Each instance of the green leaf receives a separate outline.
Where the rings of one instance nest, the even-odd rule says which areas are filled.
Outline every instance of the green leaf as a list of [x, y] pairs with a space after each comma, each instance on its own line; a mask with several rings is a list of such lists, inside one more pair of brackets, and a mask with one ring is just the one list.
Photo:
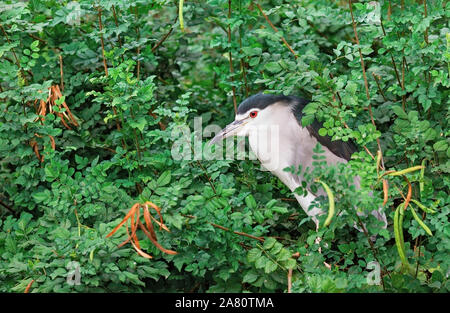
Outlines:
[[156, 182], [159, 187], [165, 186], [170, 183], [171, 179], [171, 172], [172, 171], [168, 170], [164, 172], [163, 172], [158, 179], [157, 182]]
[[251, 209], [255, 209], [257, 208], [257, 204], [253, 196], [252, 195], [248, 195], [245, 199], [245, 202], [248, 208], [249, 207]]
[[267, 261], [269, 262], [266, 262], [264, 269], [265, 273], [268, 274], [276, 270], [278, 266], [277, 264], [270, 260]]
[[32, 196], [38, 203], [43, 202], [49, 199], [50, 195], [50, 192], [47, 190], [43, 192], [36, 192], [32, 194]]
[[263, 246], [264, 249], [267, 250], [272, 248], [276, 242], [277, 242], [275, 238], [271, 237], [270, 237], [266, 239], [265, 240]]
[[39, 42], [40, 41], [36, 40], [35, 41], [34, 40], [30, 46], [31, 50], [34, 51], [39, 51], [38, 45], [39, 47]]
[[448, 148], [448, 144], [446, 140], [441, 140], [437, 142], [433, 145], [434, 150], [437, 151], [444, 151]]
[[248, 252], [247, 257], [248, 261], [253, 263], [254, 262], [259, 258], [260, 258], [262, 251], [260, 249], [254, 248]]
[[309, 125], [313, 123], [315, 119], [315, 116], [313, 115], [306, 115], [302, 117], [302, 126], [304, 127]]
[[252, 271], [248, 271], [244, 276], [242, 282], [245, 283], [251, 283], [255, 282], [258, 278], [259, 276], [256, 272]]
[[328, 131], [326, 131], [328, 130], [324, 128], [320, 128], [318, 132], [320, 136], [327, 136]]
[[269, 62], [265, 64], [264, 68], [272, 73], [277, 73], [281, 71], [281, 67], [278, 62]]
[[399, 117], [403, 119], [408, 119], [408, 116], [400, 106], [396, 105], [395, 105], [391, 107], [394, 113]]

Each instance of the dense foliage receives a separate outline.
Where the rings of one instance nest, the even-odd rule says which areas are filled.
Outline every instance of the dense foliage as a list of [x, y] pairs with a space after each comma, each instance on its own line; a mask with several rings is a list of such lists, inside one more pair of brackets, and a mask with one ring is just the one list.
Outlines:
[[[449, 139], [450, 2], [439, 0], [361, 1], [349, 6], [349, 1], [304, 0], [298, 1], [205, 0], [184, 2], [160, 0], [83, 0], [77, 1], [35, 0], [26, 2], [7, 0], [0, 1], [0, 292], [23, 292], [32, 280], [31, 292], [105, 292], [112, 291], [183, 292], [286, 292], [291, 274], [292, 292], [448, 292], [450, 226], [448, 222], [450, 155]], [[314, 100], [304, 110], [303, 123], [307, 126], [315, 117], [324, 124], [320, 132], [341, 140], [353, 140], [359, 148], [347, 166], [329, 167], [321, 161], [321, 148], [316, 148], [317, 169], [304, 175], [311, 181], [318, 177], [330, 187], [336, 200], [336, 213], [330, 225], [317, 230], [290, 192], [276, 177], [262, 170], [255, 160], [173, 160], [171, 150], [182, 124], [194, 129], [193, 118], [201, 115], [203, 126], [214, 123], [223, 126], [233, 119], [236, 103], [257, 92], [297, 94]], [[125, 228], [106, 238], [134, 203], [150, 201], [159, 206], [169, 232], [156, 230], [161, 246], [177, 251], [177, 255], [164, 254], [138, 230], [141, 248], [154, 257], [150, 260], [138, 255], [131, 244], [116, 248], [127, 237]], [[387, 230], [371, 214], [357, 215], [356, 211], [369, 212], [381, 205], [389, 220]], [[423, 164], [425, 168], [402, 175], [381, 175], [387, 171], [398, 171]], [[350, 183], [354, 175], [362, 176], [362, 189], [356, 190]], [[370, 283], [378, 263], [381, 270], [381, 282]], [[80, 275], [80, 284], [67, 282], [77, 269]], [[360, 232], [352, 226], [366, 224], [368, 233]], [[323, 197], [322, 204], [326, 209], [329, 200]], [[384, 192], [388, 193], [387, 203], [383, 206]], [[388, 184], [383, 192], [383, 178]]]

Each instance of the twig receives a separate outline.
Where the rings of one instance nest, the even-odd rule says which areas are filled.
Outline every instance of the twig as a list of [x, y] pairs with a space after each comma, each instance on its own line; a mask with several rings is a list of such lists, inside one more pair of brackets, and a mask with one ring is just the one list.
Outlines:
[[288, 271], [285, 267], [280, 264], [274, 259], [272, 257], [264, 248], [265, 247], [263, 247], [258, 244], [256, 244], [257, 247], [264, 252], [269, 259], [279, 267], [285, 271], [287, 272]]
[[[160, 122], [162, 121], [158, 122], [158, 126], [159, 125], [161, 130], [165, 130], [166, 129], [166, 125], [162, 122]], [[151, 116], [155, 119], [157, 119], [158, 118], [156, 114], [154, 113], [153, 113], [152, 109], [150, 109], [149, 114]]]
[[[240, 58], [240, 62], [242, 77], [244, 80], [244, 84], [243, 88], [245, 92], [246, 97], [250, 96], [249, 95], [250, 90], [248, 85], [247, 78], [246, 67], [245, 56], [242, 49], [243, 49], [242, 40], [242, 32], [241, 25], [239, 25], [239, 31], [238, 29], [239, 35], [239, 39], [240, 53], [244, 56]], [[241, 5], [241, 1], [239, 1], [239, 13], [242, 14]]]
[[[357, 31], [356, 24], [354, 18], [352, 7], [352, 2], [353, 1], [349, 0], [349, 6], [352, 20], [352, 24], [354, 32], [356, 42], [358, 46], [358, 50], [359, 52], [361, 65], [362, 69], [365, 88], [366, 94], [367, 99], [369, 103], [368, 108], [371, 121], [374, 127], [376, 128], [376, 126], [373, 115], [372, 108], [370, 101], [370, 95], [368, 87], [368, 82], [366, 74], [364, 61], [361, 49]], [[377, 140], [378, 149], [381, 153], [381, 164], [383, 170], [385, 168], [383, 155], [379, 138], [375, 139]]]
[[[339, 119], [343, 124], [346, 129], [351, 129], [348, 125], [341, 117], [338, 110], [337, 118], [338, 117]], [[365, 150], [374, 161], [375, 159], [375, 157], [365, 145], [363, 145], [363, 147]], [[343, 105], [342, 100], [340, 96], [339, 92], [336, 91], [336, 95], [338, 99], [341, 106], [342, 107]], [[333, 90], [330, 91], [333, 93], [333, 98], [336, 102], [335, 98], [335, 95]], [[333, 79], [333, 75], [330, 73], [329, 75], [331, 79]], [[332, 106], [334, 107], [333, 104]]]
[[[396, 78], [399, 84], [400, 87], [401, 85], [401, 83], [399, 75], [395, 61], [391, 52], [389, 51], [390, 56], [391, 60], [391, 62], [393, 66], [395, 72]], [[384, 28], [383, 21], [382, 17], [380, 17], [380, 23], [383, 33], [384, 36], [386, 36], [386, 33]], [[388, 21], [389, 19], [389, 13], [388, 15]], [[390, 1], [389, 4], [390, 5]], [[390, 6], [388, 7], [390, 8]]]
[[364, 82], [365, 86], [366, 96], [368, 100], [370, 100], [370, 96], [368, 87], [368, 83], [366, 75], [364, 60], [362, 54], [361, 47], [360, 49], [360, 44], [357, 32], [356, 24], [354, 18], [352, 8], [352, 2], [353, 1], [349, 0], [349, 6], [352, 20], [352, 24], [355, 37], [356, 43], [358, 46], [359, 53], [360, 57], [360, 59], [363, 75]]
[[[140, 59], [139, 61], [140, 51], [141, 49], [139, 45], [138, 44], [137, 51], [137, 74], [136, 76], [138, 81], [140, 77]], [[138, 43], [140, 39], [140, 31], [139, 26], [136, 26], [137, 38]], [[134, 8], [135, 13], [136, 21], [138, 21], [138, 15], [137, 4]]]
[[264, 238], [260, 237], [258, 237], [242, 232], [234, 231], [227, 228], [223, 226], [210, 222], [208, 222], [208, 223], [217, 228], [227, 231], [232, 232], [238, 235], [243, 236], [260, 241], [260, 242], [264, 242]]
[[[228, 228], [208, 221], [206, 222], [208, 223], [214, 227], [227, 231], [232, 232], [238, 235], [243, 236], [263, 242], [265, 241], [264, 238], [255, 236], [242, 232], [234, 231]], [[198, 218], [197, 217], [192, 215], [181, 214], [182, 216], [192, 219]]]
[[378, 81], [375, 74], [373, 72], [372, 75], [377, 85], [377, 87], [379, 91], [385, 102], [387, 101], [387, 100], [384, 94]]
[[[426, 43], [428, 46], [429, 41], [428, 40], [428, 26], [425, 30], [424, 37]], [[424, 6], [424, 17], [427, 18], [427, 5], [426, 0], [423, 0]]]
[[61, 91], [64, 92], [64, 87], [63, 70], [63, 63], [62, 56], [60, 53], [59, 57], [60, 67], [60, 77], [61, 77], [60, 81]]
[[[403, 56], [402, 63], [402, 80], [401, 84], [402, 92], [404, 93], [405, 89], [405, 63], [406, 61], [404, 57]], [[402, 108], [404, 112], [405, 110], [406, 102], [406, 98], [405, 94], [403, 94], [402, 97]]]
[[102, 32], [103, 26], [102, 28], [101, 12], [101, 8], [99, 7], [97, 8], [98, 12], [99, 25], [101, 44], [102, 51], [103, 63], [106, 77], [107, 75], [108, 77], [108, 70], [106, 62], [104, 47], [104, 41]]
[[[249, 93], [249, 88], [247, 80], [247, 75], [245, 65], [244, 58], [240, 58], [240, 64], [241, 68], [242, 76], [244, 80], [244, 84], [243, 89], [244, 87], [246, 97], [248, 97]], [[241, 35], [239, 31], [239, 38], [240, 52], [243, 53], [242, 46], [242, 44]]]
[[[217, 195], [217, 193], [213, 183], [206, 170], [203, 166], [199, 160], [196, 160], [196, 161], [199, 166], [203, 171], [215, 195]], [[190, 146], [191, 152], [192, 152], [194, 156], [195, 154], [194, 150], [191, 144]]]
[[[256, 3], [257, 6], [259, 10], [266, 20], [271, 27], [275, 32], [278, 32], [278, 30], [271, 22], [267, 16], [263, 11], [262, 8], [259, 3]], [[298, 57], [294, 51], [291, 47], [287, 42], [283, 36], [281, 36], [281, 38], [283, 42], [290, 51], [294, 56], [297, 60]]]
[[47, 44], [47, 41], [32, 34], [28, 33], [28, 36], [45, 44]]
[[[24, 71], [21, 66], [17, 56], [15, 52], [14, 48], [11, 48], [11, 52], [12, 52], [14, 57], [16, 61], [16, 65], [18, 66], [19, 70], [22, 75], [22, 77], [26, 85], [26, 78], [24, 74]], [[0, 28], [2, 31], [8, 43], [11, 44], [10, 40], [5, 30], [1, 24], [0, 23]], [[32, 73], [31, 74], [32, 76]]]
[[[172, 26], [169, 31], [169, 32], [164, 35], [159, 42], [156, 43], [152, 48], [152, 53], [154, 53], [157, 48], [169, 37], [173, 30], [173, 26]], [[177, 23], [176, 22], [178, 18], [178, 16], [177, 16], [174, 21], [173, 25]]]
[[[112, 10], [115, 23], [116, 27], [119, 27], [118, 20], [115, 9], [115, 7], [116, 6], [112, 5]], [[117, 35], [118, 39], [119, 47], [122, 48], [122, 44], [120, 34]]]
[[[366, 228], [359, 217], [357, 213], [356, 216], [361, 227], [369, 243], [370, 247], [377, 262], [381, 265], [383, 263], [380, 263], [380, 262], [377, 255], [376, 250], [371, 240], [367, 230]], [[381, 281], [383, 289], [384, 291], [385, 289], [385, 288], [383, 276], [381, 276]], [[384, 267], [386, 272], [388, 273], [386, 270], [386, 268]]]
[[16, 217], [18, 216], [17, 212], [11, 207], [0, 200], [0, 205], [1, 205], [7, 209], [9, 211]]
[[[20, 70], [21, 68], [20, 63], [15, 52], [14, 48], [11, 48], [11, 52], [12, 52], [16, 61], [17, 66], [18, 66]], [[2, 31], [9, 45], [10, 44], [11, 44], [10, 40], [5, 30], [1, 24], [0, 23], [0, 28]]]
[[[234, 85], [234, 70], [232, 57], [231, 32], [231, 27], [229, 23], [228, 25], [227, 32], [229, 48], [229, 53], [228, 51], [229, 57], [229, 62], [230, 72], [232, 87], [232, 94], [234, 109], [236, 115], [237, 113], [236, 90], [236, 89]], [[232, 18], [231, 17], [231, 0], [229, 0], [228, 3], [228, 19]]]
[[[106, 78], [108, 75], [108, 70], [107, 66], [106, 61], [104, 46], [104, 41], [102, 31], [103, 29], [101, 17], [101, 8], [99, 7], [97, 7], [98, 13], [99, 25], [101, 44], [102, 52], [103, 62], [105, 74]], [[116, 126], [118, 131], [122, 130], [121, 129], [118, 119], [116, 119]], [[122, 145], [124, 149], [125, 151], [126, 149], [126, 145], [124, 140], [122, 137]], [[117, 115], [117, 111], [116, 111], [115, 107], [112, 107], [114, 115]]]
[[292, 291], [292, 268], [289, 268], [287, 277], [288, 283], [288, 293], [291, 293]]
[[388, 2], [388, 22], [390, 19], [392, 11], [391, 2], [390, 0]]
[[33, 278], [28, 284], [24, 292], [25, 293], [29, 293], [29, 291], [31, 287], [35, 280]]
[[[207, 173], [206, 169], [203, 166], [199, 160], [196, 160], [198, 165], [200, 166], [203, 171], [205, 176], [206, 176], [209, 183], [211, 187], [214, 192], [214, 194], [218, 195], [217, 194], [216, 189], [215, 190], [214, 184], [213, 184], [211, 179]], [[191, 148], [192, 150], [192, 147]]]

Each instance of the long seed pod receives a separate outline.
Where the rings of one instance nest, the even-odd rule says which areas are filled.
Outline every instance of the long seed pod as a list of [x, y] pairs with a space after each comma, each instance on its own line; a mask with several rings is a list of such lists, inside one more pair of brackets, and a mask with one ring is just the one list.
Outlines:
[[423, 168], [423, 166], [421, 165], [417, 166], [416, 166], [405, 169], [404, 170], [391, 172], [385, 173], [386, 174], [390, 176], [400, 176], [411, 172], [416, 171]]
[[389, 188], [388, 181], [385, 179], [382, 180], [383, 184], [383, 194], [384, 192], [383, 207], [388, 201], [388, 192]]
[[326, 227], [330, 224], [333, 217], [334, 216], [335, 208], [334, 196], [331, 190], [327, 184], [323, 182], [318, 179], [317, 179], [314, 181], [321, 183], [327, 194], [329, 201], [329, 208], [327, 217], [324, 223], [324, 227]]
[[420, 192], [420, 196], [422, 195], [424, 188], [424, 175], [425, 169], [426, 159], [423, 159], [421, 164], [422, 168], [420, 172], [419, 187]]
[[379, 171], [381, 159], [382, 155], [380, 150], [378, 150], [377, 152], [376, 161], [376, 165], [377, 175], [379, 178]]
[[431, 236], [434, 236], [429, 228], [421, 219], [417, 214], [412, 206], [410, 204], [411, 212], [414, 218], [418, 223], [425, 231], [425, 232]]
[[406, 210], [408, 206], [412, 196], [412, 186], [408, 179], [407, 180], [406, 176], [403, 176], [404, 180], [407, 182], [408, 186], [408, 191], [404, 204], [404, 211]]
[[403, 220], [403, 212], [401, 209], [402, 204], [400, 204], [397, 208], [394, 215], [394, 233], [395, 241], [399, 256], [403, 265], [406, 269], [409, 269], [409, 264], [407, 260], [405, 251], [404, 247], [403, 234], [402, 224]]
[[184, 23], [183, 12], [184, 0], [179, 0], [179, 16], [180, 28], [183, 33], [184, 31]]
[[430, 213], [432, 214], [436, 213], [436, 211], [423, 205], [423, 204], [416, 200], [415, 199], [411, 199], [411, 201], [415, 204], [426, 213]]

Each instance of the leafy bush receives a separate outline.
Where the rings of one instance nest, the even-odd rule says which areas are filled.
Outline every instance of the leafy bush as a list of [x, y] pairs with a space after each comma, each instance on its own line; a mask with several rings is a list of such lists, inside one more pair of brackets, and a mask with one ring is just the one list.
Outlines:
[[[0, 215], [0, 292], [23, 292], [32, 281], [31, 292], [103, 292], [122, 291], [169, 292], [217, 292], [221, 291], [286, 292], [290, 275], [293, 292], [449, 292], [449, 240], [449, 115], [450, 3], [443, 1], [362, 1], [349, 6], [349, 1], [284, 1], [212, 0], [183, 3], [183, 32], [180, 23], [178, 2], [165, 0], [137, 1], [112, 0], [67, 2], [48, 0], [21, 2], [5, 0], [0, 5], [0, 76]], [[302, 95], [313, 100], [304, 110], [303, 123], [308, 126], [316, 117], [323, 125], [320, 134], [357, 143], [359, 151], [346, 166], [331, 167], [323, 164], [320, 146], [316, 151], [317, 170], [304, 174], [311, 181], [318, 177], [330, 187], [336, 199], [336, 213], [329, 227], [321, 227], [318, 231], [283, 184], [253, 161], [172, 159], [171, 150], [180, 127], [187, 124], [193, 129], [193, 118], [201, 115], [203, 126], [213, 123], [224, 125], [232, 119], [236, 105], [249, 95], [264, 92]], [[105, 238], [134, 203], [149, 201], [159, 206], [169, 232], [156, 231], [160, 245], [179, 252], [175, 255], [164, 254], [139, 232], [141, 247], [154, 258], [144, 259], [129, 244], [117, 249], [127, 232], [123, 228], [110, 238]], [[389, 220], [387, 230], [371, 214], [356, 215], [382, 206]], [[379, 265], [382, 280], [374, 284], [368, 278]], [[424, 169], [399, 176], [396, 172], [422, 164]], [[362, 188], [356, 191], [351, 185], [353, 175], [361, 176]], [[352, 226], [365, 224], [368, 233], [358, 231]], [[426, 234], [422, 221], [433, 235]], [[383, 178], [390, 187], [383, 190]], [[324, 208], [329, 200], [322, 198]]]

